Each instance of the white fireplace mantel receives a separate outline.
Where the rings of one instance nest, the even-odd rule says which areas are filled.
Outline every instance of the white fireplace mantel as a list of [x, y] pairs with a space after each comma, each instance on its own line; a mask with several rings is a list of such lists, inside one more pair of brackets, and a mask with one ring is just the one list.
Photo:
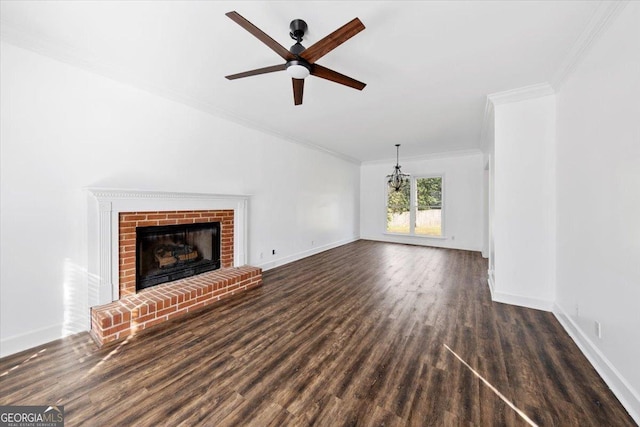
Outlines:
[[120, 212], [203, 210], [234, 210], [234, 266], [238, 267], [247, 264], [247, 229], [249, 196], [241, 195], [145, 191], [122, 189], [97, 188], [87, 188], [95, 206], [89, 208], [90, 224], [88, 239], [95, 239], [96, 245], [89, 245], [89, 258], [97, 260], [95, 271], [99, 284], [97, 295], [90, 302], [90, 306], [106, 304], [119, 299], [119, 255], [118, 224]]

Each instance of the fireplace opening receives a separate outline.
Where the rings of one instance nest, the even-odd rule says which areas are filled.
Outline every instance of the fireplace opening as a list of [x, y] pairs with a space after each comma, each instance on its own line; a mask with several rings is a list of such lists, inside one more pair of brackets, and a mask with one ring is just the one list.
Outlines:
[[136, 291], [220, 268], [220, 222], [211, 222], [192, 224], [142, 227], [136, 227]]

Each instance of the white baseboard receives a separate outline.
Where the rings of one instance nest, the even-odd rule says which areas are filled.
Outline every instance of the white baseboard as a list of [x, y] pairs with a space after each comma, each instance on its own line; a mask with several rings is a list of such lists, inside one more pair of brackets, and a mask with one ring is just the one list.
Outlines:
[[0, 357], [4, 357], [10, 355], [32, 348], [39, 346], [45, 343], [53, 341], [62, 337], [63, 335], [63, 324], [57, 324], [59, 325], [50, 326], [26, 333], [0, 340]]
[[296, 253], [288, 256], [264, 263], [255, 266], [261, 268], [264, 272], [274, 268], [299, 260], [331, 249], [359, 240], [359, 236], [355, 236], [350, 238], [324, 245], [312, 248], [308, 250]]
[[625, 379], [601, 351], [593, 343], [584, 332], [562, 308], [557, 304], [553, 304], [553, 313], [560, 323], [582, 352], [599, 374], [634, 420], [640, 425], [640, 395]]
[[[491, 297], [494, 302], [504, 303], [514, 305], [550, 312], [553, 310], [554, 301], [534, 298], [504, 293], [495, 291], [494, 286], [490, 282]], [[491, 275], [490, 279], [493, 283], [493, 278]]]
[[489, 269], [488, 271], [487, 269], [487, 280], [489, 287], [492, 300], [494, 300], [494, 296], [493, 298], [495, 286], [494, 270]]
[[431, 238], [419, 236], [406, 236], [387, 234], [380, 235], [360, 236], [361, 239], [375, 241], [421, 246], [434, 247], [446, 249], [464, 250], [477, 252], [481, 252], [482, 248], [463, 245], [458, 245], [456, 240], [453, 241], [448, 238]]

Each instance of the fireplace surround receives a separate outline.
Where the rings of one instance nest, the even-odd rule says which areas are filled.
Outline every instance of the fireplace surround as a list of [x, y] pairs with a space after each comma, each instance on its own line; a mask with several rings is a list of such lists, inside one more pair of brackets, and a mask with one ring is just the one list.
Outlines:
[[[90, 261], [90, 276], [97, 278], [98, 289], [89, 291], [91, 314], [91, 335], [99, 345], [120, 340], [142, 330], [258, 286], [262, 284], [262, 269], [245, 265], [247, 243], [246, 236], [248, 197], [194, 193], [169, 193], [89, 188], [90, 212], [96, 213], [88, 218], [90, 240], [89, 258], [97, 261], [95, 268]], [[172, 279], [179, 279], [166, 283], [153, 283], [158, 286], [136, 288], [136, 274], [137, 254], [141, 247], [137, 239], [139, 233], [146, 235], [145, 229], [156, 236], [147, 241], [147, 246], [153, 247], [151, 256], [155, 259], [155, 267], [171, 268]], [[215, 258], [219, 258], [219, 268], [186, 277], [180, 277], [195, 264], [210, 258], [215, 268]], [[210, 238], [213, 244], [219, 239], [219, 254], [204, 241]], [[177, 226], [183, 231], [167, 233], [169, 226]], [[194, 232], [196, 236], [186, 237], [187, 232]]]
[[[89, 275], [92, 279], [89, 294], [89, 307], [109, 303], [119, 299], [123, 289], [125, 294], [135, 293], [135, 267], [133, 263], [135, 248], [135, 227], [141, 226], [166, 225], [159, 222], [176, 220], [193, 222], [201, 216], [201, 211], [227, 211], [233, 214], [233, 222], [226, 225], [230, 230], [229, 236], [225, 238], [225, 224], [222, 222], [222, 245], [231, 244], [230, 254], [222, 253], [222, 267], [240, 267], [247, 263], [247, 219], [249, 196], [200, 193], [166, 192], [105, 188], [88, 188], [88, 199]], [[154, 213], [163, 212], [162, 217], [135, 216], [136, 212]], [[132, 215], [122, 219], [136, 222], [121, 224], [121, 216], [125, 212]], [[121, 272], [122, 264], [130, 268]]]

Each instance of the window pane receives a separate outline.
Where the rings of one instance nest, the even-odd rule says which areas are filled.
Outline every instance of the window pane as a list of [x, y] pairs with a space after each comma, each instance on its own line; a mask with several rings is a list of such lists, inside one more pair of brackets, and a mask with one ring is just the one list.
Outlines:
[[390, 188], [388, 189], [387, 208], [387, 232], [405, 233], [409, 233], [410, 229], [410, 185], [407, 181], [398, 192]]
[[433, 178], [422, 178], [416, 179], [417, 199], [416, 220], [415, 233], [423, 235], [442, 236], [442, 177], [435, 177]]
[[442, 222], [441, 209], [418, 209], [416, 219], [415, 234], [441, 236], [442, 234]]

